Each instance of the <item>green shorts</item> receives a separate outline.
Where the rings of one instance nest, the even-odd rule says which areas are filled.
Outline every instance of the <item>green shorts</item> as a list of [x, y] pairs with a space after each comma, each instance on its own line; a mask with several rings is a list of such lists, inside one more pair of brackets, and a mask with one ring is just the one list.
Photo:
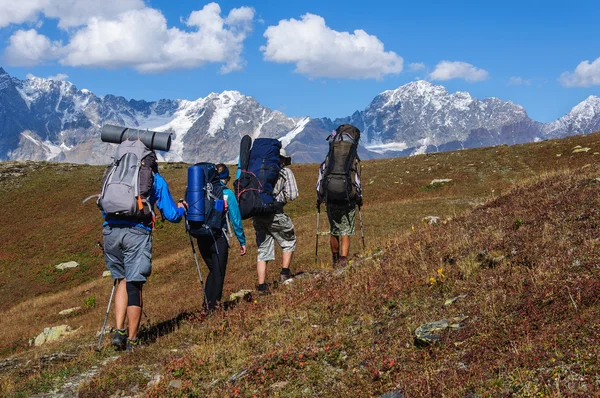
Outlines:
[[334, 236], [353, 236], [355, 233], [355, 222], [356, 206], [354, 202], [349, 204], [341, 204], [343, 205], [331, 204], [327, 205], [327, 212], [330, 225], [330, 234]]

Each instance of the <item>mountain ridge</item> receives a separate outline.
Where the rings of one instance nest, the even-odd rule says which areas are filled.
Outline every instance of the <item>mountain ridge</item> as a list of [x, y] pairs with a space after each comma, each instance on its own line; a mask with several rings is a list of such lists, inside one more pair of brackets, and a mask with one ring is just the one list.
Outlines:
[[239, 141], [243, 135], [280, 139], [296, 162], [308, 163], [321, 162], [327, 151], [326, 138], [334, 128], [343, 123], [355, 124], [362, 132], [360, 154], [363, 159], [414, 155], [422, 153], [505, 144], [509, 145], [571, 135], [591, 133], [600, 129], [600, 98], [592, 95], [578, 104], [566, 115], [550, 123], [541, 123], [531, 119], [521, 105], [494, 97], [478, 99], [463, 91], [451, 93], [444, 87], [422, 79], [378, 94], [365, 109], [343, 118], [290, 117], [279, 111], [266, 108], [253, 98], [233, 89], [218, 93], [212, 92], [195, 100], [163, 99], [148, 102], [109, 94], [101, 97], [86, 89], [78, 89], [72, 82], [32, 77], [22, 80], [12, 77], [0, 67], [0, 160], [48, 160], [62, 162], [101, 164], [108, 162], [113, 152], [112, 146], [101, 143], [98, 137], [102, 124], [109, 123], [137, 128], [171, 132], [173, 136], [172, 151], [158, 154], [163, 161], [217, 161], [236, 162]]

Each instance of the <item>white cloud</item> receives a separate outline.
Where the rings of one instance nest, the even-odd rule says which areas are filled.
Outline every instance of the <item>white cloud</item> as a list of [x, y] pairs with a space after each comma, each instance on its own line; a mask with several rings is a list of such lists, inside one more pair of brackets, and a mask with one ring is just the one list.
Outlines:
[[282, 20], [275, 26], [269, 26], [263, 36], [267, 38], [267, 44], [261, 47], [265, 60], [280, 63], [294, 63], [296, 67], [296, 72], [313, 77], [362, 79], [369, 78], [379, 79], [388, 74], [396, 74], [401, 72], [403, 68], [403, 58], [390, 51], [384, 51], [384, 45], [376, 36], [370, 35], [362, 30], [356, 30], [352, 33], [335, 31], [328, 27], [322, 17], [308, 13], [299, 20], [294, 19]]
[[577, 66], [573, 72], [565, 72], [561, 74], [559, 80], [564, 87], [589, 87], [595, 85], [600, 85], [600, 58], [598, 58], [592, 62], [588, 60], [583, 61]]
[[143, 0], [105, 0], [101, 1], [95, 0], [0, 0], [0, 28], [4, 27], [10, 24], [20, 24], [26, 22], [33, 22], [43, 14], [46, 18], [59, 19], [58, 26], [64, 29], [83, 25], [92, 17], [110, 17], [124, 11], [144, 8], [144, 4]]
[[[92, 17], [84, 27], [71, 32], [69, 43], [65, 46], [48, 50], [50, 39], [33, 30], [29, 31], [46, 51], [31, 52], [31, 44], [22, 40], [14, 42], [11, 36], [11, 44], [6, 51], [7, 60], [12, 64], [25, 58], [30, 65], [49, 59], [58, 60], [61, 64], [71, 66], [96, 67], [111, 69], [130, 67], [142, 72], [152, 73], [175, 69], [199, 67], [207, 63], [223, 63], [221, 70], [224, 73], [241, 69], [244, 63], [241, 57], [244, 41], [251, 29], [255, 11], [248, 7], [232, 9], [225, 19], [221, 15], [221, 7], [215, 3], [210, 3], [201, 10], [192, 12], [185, 22], [190, 30], [181, 30], [175, 27], [169, 28], [165, 17], [159, 10], [147, 8], [124, 11], [113, 18]], [[42, 40], [46, 46], [41, 45]]]
[[23, 0], [19, 1], [11, 0], [0, 0], [0, 19], [0, 28], [5, 27], [12, 23], [19, 24], [26, 22], [34, 21], [39, 13], [42, 4], [45, 0]]
[[514, 77], [510, 77], [509, 80], [508, 85], [513, 86], [522, 86], [520, 85], [530, 86], [532, 83], [532, 79], [523, 79], [522, 77], [518, 77], [512, 76]]
[[47, 78], [48, 80], [63, 81], [67, 80], [69, 77], [68, 75], [63, 73], [60, 73], [54, 76], [50, 76]]
[[9, 45], [6, 49], [4, 55], [5, 59], [10, 65], [17, 66], [32, 66], [59, 57], [62, 52], [61, 42], [53, 42], [46, 36], [39, 34], [35, 29], [30, 30], [19, 30], [12, 35], [9, 40]]
[[463, 79], [469, 82], [477, 82], [485, 80], [489, 77], [489, 74], [486, 70], [478, 68], [468, 63], [457, 61], [453, 62], [449, 61], [441, 61], [436, 66], [434, 71], [428, 76], [433, 80], [444, 81], [454, 79]]
[[[49, 76], [45, 79], [49, 80], [62, 81], [63, 81], [69, 78], [69, 76], [65, 74], [61, 73], [58, 74], [54, 76]], [[38, 79], [40, 78], [30, 73], [29, 72], [26, 76], [27, 79], [30, 80], [34, 79]]]
[[410, 63], [409, 66], [410, 71], [414, 72], [425, 69], [426, 67], [424, 63]]

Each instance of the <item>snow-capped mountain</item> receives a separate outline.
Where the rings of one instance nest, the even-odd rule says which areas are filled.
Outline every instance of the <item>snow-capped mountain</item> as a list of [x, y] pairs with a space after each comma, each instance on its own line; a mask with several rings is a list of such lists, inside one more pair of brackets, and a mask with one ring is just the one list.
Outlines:
[[596, 96], [591, 96], [577, 105], [566, 115], [555, 121], [544, 126], [544, 136], [550, 138], [558, 138], [572, 135], [585, 134], [600, 130], [600, 98]]
[[163, 160], [193, 162], [206, 161], [233, 161], [237, 158], [240, 138], [246, 134], [256, 137], [280, 138], [287, 143], [308, 119], [291, 118], [278, 111], [273, 111], [262, 106], [252, 98], [235, 91], [226, 91], [220, 94], [213, 93], [196, 101], [180, 100], [161, 100], [154, 102], [138, 101], [110, 95], [101, 98], [87, 90], [79, 90], [72, 83], [32, 77], [23, 81], [11, 77], [0, 68], [0, 148], [0, 159], [24, 159], [65, 161], [96, 164], [107, 163], [115, 147], [100, 142], [99, 133], [104, 122], [137, 128], [171, 132], [173, 136], [171, 152], [159, 154]]
[[80, 90], [69, 82], [35, 78], [24, 80], [12, 78], [0, 67], [0, 160], [21, 159], [64, 161], [105, 165], [110, 159], [115, 147], [101, 142], [99, 138], [101, 126], [106, 123], [173, 133], [172, 151], [158, 154], [163, 160], [189, 162], [210, 161], [236, 162], [241, 136], [278, 138], [296, 162], [321, 162], [328, 149], [325, 139], [341, 123], [352, 123], [362, 131], [360, 154], [363, 159], [411, 155], [420, 153], [504, 144], [514, 144], [575, 134], [585, 134], [600, 130], [600, 97], [590, 97], [575, 107], [571, 112], [555, 122], [544, 124], [531, 120], [521, 106], [495, 98], [475, 99], [465, 92], [448, 93], [444, 87], [424, 81], [413, 82], [378, 95], [364, 111], [358, 111], [348, 117], [334, 120], [289, 117], [280, 112], [265, 108], [254, 99], [235, 91], [214, 93], [194, 101], [165, 99], [153, 102], [131, 100], [111, 95], [100, 97], [85, 89]]
[[538, 124], [532, 121], [521, 106], [495, 98], [480, 100], [472, 98], [469, 93], [464, 92], [448, 93], [444, 87], [425, 81], [417, 81], [405, 85], [395, 90], [388, 90], [377, 96], [363, 112], [358, 112], [343, 121], [360, 127], [367, 139], [366, 148], [376, 153], [390, 155], [408, 155], [435, 151], [532, 141], [538, 133]]

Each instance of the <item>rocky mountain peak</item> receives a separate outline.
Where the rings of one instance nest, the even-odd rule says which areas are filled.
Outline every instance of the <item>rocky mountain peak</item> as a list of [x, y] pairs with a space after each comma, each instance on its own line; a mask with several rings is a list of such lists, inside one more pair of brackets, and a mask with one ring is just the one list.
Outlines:
[[228, 104], [237, 103], [247, 98], [249, 98], [239, 92], [234, 90], [227, 91], [223, 91], [222, 93], [213, 93], [215, 92], [209, 94], [206, 99], [213, 101], [219, 102], [223, 104]]
[[151, 102], [110, 95], [99, 97], [88, 90], [78, 90], [71, 82], [34, 77], [22, 80], [11, 77], [0, 67], [0, 159], [37, 159], [104, 164], [112, 154], [110, 146], [99, 141], [100, 127], [106, 123], [173, 133], [171, 152], [159, 154], [161, 160], [194, 162], [203, 161], [218, 161], [235, 162], [240, 138], [247, 133], [254, 138], [266, 137], [279, 139], [298, 162], [321, 162], [327, 147], [323, 140], [340, 124], [351, 123], [363, 131], [361, 153], [362, 158], [404, 156], [434, 151], [526, 142], [540, 139], [600, 131], [600, 98], [592, 96], [573, 108], [571, 112], [555, 122], [543, 124], [530, 120], [522, 106], [497, 98], [475, 99], [467, 92], [448, 92], [445, 87], [425, 80], [415, 81], [377, 95], [365, 110], [355, 112], [350, 116], [332, 121], [328, 119], [292, 118], [263, 106], [253, 98], [234, 90], [213, 93], [192, 101], [163, 99]]
[[577, 105], [570, 111], [568, 115], [576, 114], [582, 116], [593, 116], [598, 113], [600, 113], [600, 97], [592, 95]]

